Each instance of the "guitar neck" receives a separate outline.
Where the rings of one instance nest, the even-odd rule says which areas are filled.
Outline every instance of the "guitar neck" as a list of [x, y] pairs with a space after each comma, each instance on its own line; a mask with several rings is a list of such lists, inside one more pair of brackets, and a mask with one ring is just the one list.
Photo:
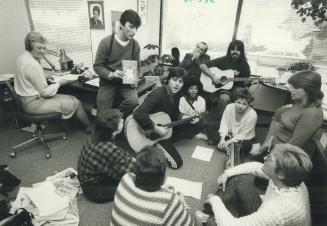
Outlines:
[[241, 78], [235, 77], [237, 78], [227, 78], [227, 81], [255, 81], [270, 82], [274, 82], [275, 80], [275, 78], [261, 78], [263, 77], [257, 78]]
[[194, 118], [199, 117], [195, 115], [196, 116], [194, 116], [187, 118], [177, 121], [169, 123], [164, 125], [165, 126], [169, 128], [170, 128], [181, 125], [188, 122], [192, 121]]

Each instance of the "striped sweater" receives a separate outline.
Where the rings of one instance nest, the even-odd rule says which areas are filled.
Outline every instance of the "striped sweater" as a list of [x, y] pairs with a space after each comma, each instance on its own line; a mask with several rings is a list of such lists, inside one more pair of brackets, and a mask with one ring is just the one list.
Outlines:
[[170, 225], [196, 225], [196, 217], [193, 211], [183, 202], [178, 194], [163, 189], [153, 192], [147, 192], [136, 187], [134, 183], [134, 175], [131, 173], [127, 173], [122, 179], [117, 189], [114, 200], [114, 205], [112, 210], [112, 214], [110, 222], [110, 225], [115, 226], [134, 226], [132, 225], [145, 226]]

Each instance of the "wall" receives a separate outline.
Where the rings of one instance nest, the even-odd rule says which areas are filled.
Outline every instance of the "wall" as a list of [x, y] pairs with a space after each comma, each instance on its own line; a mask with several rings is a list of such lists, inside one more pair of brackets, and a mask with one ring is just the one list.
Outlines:
[[[160, 0], [148, 0], [148, 21], [147, 25], [143, 25], [139, 28], [135, 38], [139, 43], [141, 47], [141, 59], [143, 59], [149, 55], [153, 53], [153, 51], [143, 49], [144, 46], [150, 43], [159, 45], [159, 34], [160, 12]], [[105, 30], [91, 30], [92, 50], [93, 56], [93, 60], [95, 59], [95, 55], [100, 41], [104, 37], [112, 33], [111, 16], [111, 11], [123, 11], [127, 9], [132, 9], [137, 11], [137, 0], [126, 0], [122, 1], [116, 0], [104, 0], [105, 28]]]
[[[13, 73], [15, 74], [15, 62], [19, 55], [21, 55], [24, 51], [24, 39], [26, 35], [30, 30], [29, 23], [24, 0], [0, 0], [0, 25], [1, 29], [0, 54], [0, 74]], [[148, 24], [140, 27], [135, 37], [136, 40], [140, 43], [141, 49], [141, 59], [153, 53], [148, 50], [144, 50], [143, 47], [149, 43], [155, 44], [159, 44], [160, 0], [148, 0]], [[93, 60], [99, 43], [102, 38], [111, 33], [111, 10], [118, 11], [123, 11], [127, 9], [132, 9], [137, 11], [137, 0], [126, 0], [122, 1], [118, 0], [104, 0], [106, 30], [91, 30]]]
[[0, 0], [0, 26], [1, 30], [0, 53], [0, 74], [12, 73], [15, 74], [15, 62], [18, 56], [22, 54], [25, 51], [24, 46], [24, 40], [25, 36], [30, 30], [28, 19], [25, 6], [24, 0]]

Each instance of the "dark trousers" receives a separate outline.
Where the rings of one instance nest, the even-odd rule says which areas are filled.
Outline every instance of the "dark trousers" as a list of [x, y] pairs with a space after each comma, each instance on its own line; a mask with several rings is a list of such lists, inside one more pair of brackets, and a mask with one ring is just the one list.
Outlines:
[[110, 201], [114, 199], [115, 192], [118, 186], [119, 182], [119, 181], [109, 179], [96, 183], [89, 183], [81, 185], [82, 190], [86, 198], [91, 201], [97, 203], [104, 203]]
[[[225, 192], [222, 192], [222, 190], [218, 190], [216, 194], [221, 198], [226, 207], [231, 213], [235, 217], [240, 217], [248, 215], [257, 211], [260, 206], [262, 202], [260, 197], [258, 191], [253, 182], [255, 177], [252, 175], [238, 175], [228, 179]], [[208, 219], [207, 225], [216, 225], [215, 221], [213, 216]]]
[[[119, 109], [124, 115], [124, 117], [126, 117], [133, 112], [133, 110], [138, 104], [138, 94], [136, 89], [134, 88], [129, 87], [117, 84], [108, 84], [110, 85], [100, 86], [100, 87], [98, 91], [97, 100], [97, 115], [100, 117], [106, 116], [108, 110], [114, 107]], [[114, 106], [114, 104], [116, 104], [119, 106]]]
[[203, 132], [207, 134], [206, 128], [210, 127], [212, 123], [211, 120], [212, 120], [209, 115], [206, 115], [202, 118], [201, 118], [199, 122], [195, 124], [187, 123], [180, 126], [175, 127], [174, 130], [174, 134], [172, 138], [173, 142], [185, 139], [189, 139], [194, 137], [196, 135], [201, 132]]
[[183, 165], [183, 161], [180, 155], [177, 150], [174, 146], [172, 142], [173, 142], [171, 138], [168, 138], [170, 139], [158, 141], [155, 145], [155, 147], [159, 148], [162, 151], [166, 158], [168, 163], [168, 166], [173, 169], [177, 169], [181, 167]]

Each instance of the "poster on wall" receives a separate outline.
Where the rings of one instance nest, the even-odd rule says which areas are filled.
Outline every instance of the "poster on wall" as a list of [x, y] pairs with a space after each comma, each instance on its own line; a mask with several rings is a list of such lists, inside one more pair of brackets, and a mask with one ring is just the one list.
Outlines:
[[103, 5], [103, 1], [88, 1], [89, 20], [90, 25], [90, 29], [104, 30], [105, 29], [104, 10]]
[[142, 22], [142, 26], [145, 25], [147, 25], [148, 9], [148, 0], [138, 0], [138, 4], [137, 9], [138, 7], [138, 13], [141, 18]]

